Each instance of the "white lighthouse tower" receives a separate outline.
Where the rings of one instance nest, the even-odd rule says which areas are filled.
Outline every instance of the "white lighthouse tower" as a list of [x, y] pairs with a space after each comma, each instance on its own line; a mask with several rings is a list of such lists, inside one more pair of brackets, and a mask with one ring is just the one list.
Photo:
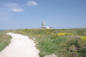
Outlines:
[[47, 27], [45, 21], [42, 21], [41, 28], [44, 29], [50, 29], [50, 27], [48, 25]]

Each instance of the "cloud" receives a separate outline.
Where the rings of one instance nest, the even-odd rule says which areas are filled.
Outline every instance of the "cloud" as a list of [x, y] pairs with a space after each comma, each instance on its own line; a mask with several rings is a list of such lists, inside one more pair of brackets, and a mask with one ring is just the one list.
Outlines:
[[35, 1], [29, 1], [25, 4], [27, 4], [27, 6], [37, 6], [39, 4]]
[[24, 12], [24, 9], [20, 8], [15, 8], [11, 9], [13, 12]]
[[24, 12], [24, 10], [19, 4], [15, 3], [10, 3], [6, 4], [6, 7], [10, 9], [11, 11], [16, 12]]
[[5, 5], [8, 9], [9, 10], [13, 12], [24, 12], [24, 8], [21, 7], [23, 7], [30, 6], [28, 7], [33, 6], [37, 6], [39, 4], [35, 1], [28, 1], [26, 4], [25, 6], [25, 4], [21, 5], [17, 3], [11, 2], [5, 4]]

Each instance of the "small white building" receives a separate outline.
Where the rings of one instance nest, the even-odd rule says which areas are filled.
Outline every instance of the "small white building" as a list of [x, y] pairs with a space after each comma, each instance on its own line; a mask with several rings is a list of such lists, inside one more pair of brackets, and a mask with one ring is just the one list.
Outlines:
[[41, 25], [41, 28], [44, 29], [52, 29], [48, 26], [45, 25], [47, 24], [43, 21]]

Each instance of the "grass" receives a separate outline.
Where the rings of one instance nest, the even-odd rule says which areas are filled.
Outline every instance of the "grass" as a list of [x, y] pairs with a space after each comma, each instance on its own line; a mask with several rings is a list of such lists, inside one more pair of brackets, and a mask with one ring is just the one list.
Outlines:
[[7, 33], [4, 31], [0, 31], [0, 51], [2, 51], [10, 42], [11, 37], [5, 34]]
[[[44, 57], [45, 55], [49, 55], [54, 53], [55, 54], [59, 57], [86, 57], [86, 40], [82, 40], [78, 37], [75, 36], [86, 36], [85, 32], [86, 34], [86, 29], [25, 29], [23, 30], [16, 30], [15, 32], [30, 36], [33, 40], [35, 40], [37, 48], [40, 50], [40, 57]], [[60, 32], [70, 33], [74, 34], [70, 36], [57, 36], [57, 32], [58, 34]]]
[[[53, 53], [59, 57], [86, 57], [86, 40], [84, 40], [80, 39], [80, 35], [81, 36], [86, 36], [86, 29], [21, 29], [17, 30], [10, 30], [10, 32], [13, 32], [23, 34], [28, 36], [36, 42], [36, 46], [40, 51], [40, 55], [39, 53], [40, 57], [43, 57], [47, 55], [53, 54]], [[0, 37], [1, 35], [0, 40], [1, 40], [0, 45], [0, 49], [3, 50], [1, 48], [5, 47], [10, 42], [10, 38], [6, 35], [6, 37], [4, 33], [0, 33]], [[63, 36], [58, 36], [57, 34], [61, 32], [64, 33], [71, 33], [74, 35], [67, 36], [69, 35]], [[79, 36], [79, 37], [75, 37], [78, 36]], [[9, 32], [8, 30], [7, 32]]]

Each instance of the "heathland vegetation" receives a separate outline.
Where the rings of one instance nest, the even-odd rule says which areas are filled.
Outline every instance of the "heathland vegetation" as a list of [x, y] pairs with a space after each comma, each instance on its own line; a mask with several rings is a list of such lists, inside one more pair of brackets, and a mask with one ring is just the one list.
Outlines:
[[[12, 32], [23, 34], [28, 36], [35, 41], [36, 45], [36, 46], [40, 51], [40, 55], [39, 53], [40, 57], [43, 57], [47, 55], [54, 54], [58, 56], [59, 57], [86, 57], [86, 29], [22, 29], [18, 30], [13, 30], [15, 31], [11, 30], [9, 31]], [[0, 34], [0, 41], [0, 48], [3, 47], [3, 45], [4, 45], [8, 45], [10, 38], [6, 36], [2, 37], [2, 34]], [[3, 37], [3, 40], [1, 40], [2, 39]], [[2, 46], [1, 44], [3, 44]]]
[[2, 51], [10, 42], [11, 37], [6, 34], [6, 31], [0, 31], [0, 51]]

